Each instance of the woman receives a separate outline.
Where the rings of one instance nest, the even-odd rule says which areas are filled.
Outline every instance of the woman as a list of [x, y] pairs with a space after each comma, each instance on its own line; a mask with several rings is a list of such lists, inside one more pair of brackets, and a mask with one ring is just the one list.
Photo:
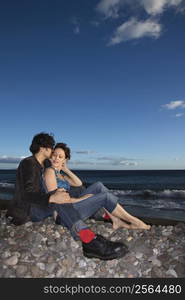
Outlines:
[[[96, 182], [87, 188], [81, 193], [80, 197], [76, 198], [71, 197], [70, 200], [73, 204], [74, 208], [78, 211], [81, 216], [82, 220], [88, 219], [101, 208], [104, 208], [106, 212], [112, 220], [114, 229], [122, 228], [133, 229], [150, 229], [150, 226], [146, 224], [137, 218], [129, 214], [118, 202], [118, 198], [112, 193], [100, 182]], [[67, 167], [67, 162], [70, 158], [70, 150], [65, 143], [58, 143], [55, 147], [51, 159], [51, 167], [46, 168], [44, 175], [44, 182], [47, 192], [51, 192], [57, 189], [63, 193], [68, 193], [70, 189], [70, 186], [77, 187], [82, 186], [82, 181]]]

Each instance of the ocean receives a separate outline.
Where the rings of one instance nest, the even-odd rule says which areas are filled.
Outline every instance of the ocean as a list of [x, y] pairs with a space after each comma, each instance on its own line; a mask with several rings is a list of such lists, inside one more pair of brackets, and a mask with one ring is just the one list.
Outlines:
[[[143, 217], [143, 216], [155, 218], [169, 219], [172, 220], [185, 221], [185, 170], [134, 170], [136, 171], [128, 170], [73, 170], [87, 186], [97, 181], [100, 181], [111, 190], [114, 194], [118, 196], [120, 204], [122, 204], [126, 210], [135, 215]], [[0, 170], [0, 202], [2, 199], [9, 201], [13, 195], [15, 183], [16, 170]]]

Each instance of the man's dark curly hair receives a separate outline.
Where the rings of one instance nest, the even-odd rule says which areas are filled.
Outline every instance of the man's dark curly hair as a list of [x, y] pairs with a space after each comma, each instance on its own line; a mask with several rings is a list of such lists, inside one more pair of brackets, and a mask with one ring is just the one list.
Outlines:
[[67, 144], [63, 143], [57, 143], [54, 148], [54, 150], [60, 148], [61, 150], [62, 148], [65, 153], [65, 158], [69, 160], [71, 157], [71, 151], [69, 147], [68, 148]]
[[53, 149], [55, 142], [53, 134], [50, 134], [43, 132], [40, 133], [34, 136], [31, 144], [29, 150], [30, 148], [31, 153], [34, 154], [38, 153], [40, 149], [40, 147], [49, 148]]

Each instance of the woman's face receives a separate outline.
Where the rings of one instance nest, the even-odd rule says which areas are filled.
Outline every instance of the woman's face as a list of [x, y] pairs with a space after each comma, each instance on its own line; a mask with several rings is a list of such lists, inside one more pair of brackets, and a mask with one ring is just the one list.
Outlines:
[[58, 148], [56, 149], [55, 149], [51, 157], [51, 162], [53, 167], [58, 169], [60, 170], [62, 168], [63, 164], [64, 163], [66, 159], [65, 157], [65, 153], [63, 149], [59, 148]]

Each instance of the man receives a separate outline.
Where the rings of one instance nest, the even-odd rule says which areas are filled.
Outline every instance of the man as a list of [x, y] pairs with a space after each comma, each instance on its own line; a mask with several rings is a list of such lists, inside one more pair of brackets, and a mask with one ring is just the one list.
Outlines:
[[7, 213], [7, 216], [13, 216], [12, 222], [16, 225], [24, 224], [30, 217], [32, 221], [40, 221], [47, 217], [52, 215], [60, 206], [60, 211], [62, 215], [62, 222], [70, 231], [75, 239], [80, 239], [82, 242], [84, 256], [91, 258], [95, 257], [104, 260], [108, 260], [124, 256], [128, 251], [126, 246], [122, 243], [109, 241], [102, 236], [94, 233], [81, 219], [79, 214], [70, 201], [70, 195], [65, 191], [62, 193], [56, 190], [46, 194], [43, 188], [42, 179], [42, 175], [44, 168], [44, 164], [45, 160], [50, 158], [55, 142], [53, 136], [43, 132], [34, 136], [30, 148], [32, 156], [26, 158], [21, 161], [17, 170], [15, 193], [12, 206]]

